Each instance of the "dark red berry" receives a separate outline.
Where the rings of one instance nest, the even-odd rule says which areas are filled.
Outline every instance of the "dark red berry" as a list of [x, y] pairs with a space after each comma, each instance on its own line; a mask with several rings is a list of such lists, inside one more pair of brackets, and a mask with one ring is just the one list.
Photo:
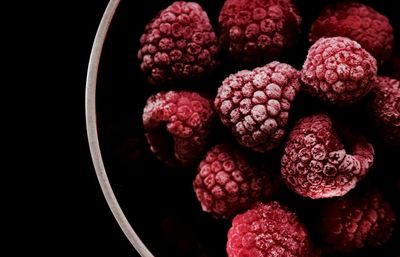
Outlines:
[[284, 134], [288, 120], [290, 108], [292, 103], [300, 89], [299, 72], [291, 66], [284, 63], [280, 63], [275, 61], [251, 71], [247, 70], [243, 70], [226, 78], [218, 90], [214, 103], [217, 112], [223, 124], [228, 127], [237, 140], [241, 145], [252, 149], [258, 152], [263, 152], [268, 151], [278, 146]]
[[312, 95], [327, 103], [339, 105], [348, 105], [356, 102], [363, 98], [373, 87], [373, 81], [377, 73], [377, 66], [375, 58], [365, 50], [356, 42], [344, 37], [334, 37], [332, 38], [322, 38], [316, 41], [309, 50], [307, 57], [303, 66], [301, 78], [304, 83], [304, 89]]
[[227, 252], [229, 257], [268, 257], [272, 256], [277, 257], [284, 257], [289, 256], [304, 257], [319, 256], [313, 247], [306, 228], [300, 222], [295, 214], [277, 202], [256, 203], [252, 208], [242, 214], [238, 214], [232, 221], [232, 226], [228, 232]]
[[193, 186], [197, 197], [201, 204], [203, 210], [210, 213], [216, 217], [231, 218], [238, 213], [246, 210], [255, 202], [269, 197], [273, 194], [276, 187], [273, 182], [269, 173], [265, 168], [250, 162], [248, 158], [239, 148], [229, 144], [219, 144], [212, 148], [205, 156], [198, 167], [198, 172], [194, 181]]
[[314, 199], [319, 198], [327, 198], [345, 195], [349, 191], [355, 187], [357, 182], [364, 177], [372, 165], [374, 158], [374, 148], [361, 136], [353, 136], [350, 148], [346, 150], [339, 137], [333, 127], [331, 119], [326, 114], [316, 114], [299, 120], [291, 132], [285, 147], [283, 156], [281, 162], [281, 174], [288, 187], [300, 195]]
[[349, 252], [369, 246], [376, 247], [383, 245], [391, 236], [394, 229], [395, 219], [395, 214], [390, 205], [381, 194], [374, 190], [364, 192], [353, 192], [341, 198], [334, 199], [326, 203], [321, 212], [320, 229], [320, 234], [321, 238], [328, 246], [332, 250], [339, 252]]
[[373, 91], [372, 96], [373, 95], [369, 110], [375, 124], [380, 129], [381, 137], [385, 142], [394, 145], [400, 145], [400, 80], [392, 79], [388, 77], [384, 77], [378, 76], [375, 81], [375, 86], [372, 91]]
[[318, 18], [313, 22], [309, 36], [310, 43], [313, 43], [322, 37], [331, 37], [340, 36], [349, 38], [357, 42], [366, 50], [374, 56], [380, 63], [385, 60], [389, 59], [394, 49], [394, 38], [393, 29], [387, 17], [381, 14], [372, 8], [364, 4], [355, 2], [344, 2], [336, 4], [329, 5], [323, 10]]
[[301, 18], [297, 9], [291, 0], [283, 0], [279, 1], [273, 0], [226, 0], [219, 16], [219, 23], [221, 31], [220, 41], [221, 45], [232, 59], [240, 63], [253, 64], [263, 64], [274, 60], [281, 55], [284, 50], [295, 45], [300, 30]]
[[213, 115], [213, 109], [210, 101], [197, 93], [184, 91], [180, 92], [172, 91], [167, 92], [161, 92], [149, 98], [143, 112], [143, 123], [146, 137], [151, 149], [159, 159], [172, 166], [179, 164], [186, 165], [191, 165], [195, 161], [200, 158], [206, 144], [206, 139], [210, 131], [210, 127]]
[[207, 15], [199, 4], [192, 2], [176, 1], [165, 9], [159, 12], [155, 18], [145, 27], [144, 33], [140, 39], [140, 49], [138, 53], [138, 58], [141, 64], [140, 66], [142, 70], [151, 84], [158, 85], [182, 80], [200, 78], [215, 68], [217, 64], [216, 57], [219, 49], [217, 39]]

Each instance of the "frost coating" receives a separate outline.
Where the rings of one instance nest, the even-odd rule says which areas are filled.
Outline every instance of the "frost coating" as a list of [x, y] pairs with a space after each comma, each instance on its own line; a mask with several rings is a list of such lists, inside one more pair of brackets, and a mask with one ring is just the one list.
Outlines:
[[258, 152], [263, 152], [268, 151], [278, 146], [285, 132], [285, 128], [287, 124], [292, 101], [293, 101], [300, 88], [300, 84], [299, 79], [300, 73], [290, 65], [281, 63], [275, 61], [251, 71], [247, 70], [243, 70], [231, 75], [225, 79], [219, 88], [214, 103], [216, 110], [220, 117], [223, 124], [228, 127], [241, 145], [252, 149]]
[[247, 210], [253, 203], [262, 199], [270, 197], [273, 193], [275, 185], [273, 185], [270, 175], [262, 168], [250, 163], [246, 156], [237, 148], [231, 145], [225, 144], [219, 144], [212, 148], [205, 156], [198, 167], [198, 172], [193, 183], [194, 190], [203, 210], [210, 213], [215, 217], [220, 218], [231, 218], [239, 212]]
[[322, 37], [329, 37], [340, 36], [349, 38], [360, 43], [362, 47], [370, 53], [380, 62], [389, 59], [394, 49], [394, 40], [393, 29], [387, 17], [379, 13], [370, 7], [360, 3], [350, 2], [333, 5], [329, 5], [323, 10], [318, 18], [313, 22], [309, 36], [309, 40], [312, 44]]
[[273, 0], [227, 0], [224, 4], [219, 17], [219, 24], [221, 31], [220, 41], [221, 45], [228, 53], [230, 57], [236, 61], [248, 64], [259, 64], [268, 62], [273, 60], [280, 56], [284, 49], [294, 46], [298, 35], [300, 31], [301, 18], [296, 7], [291, 0], [285, 0], [281, 1]]
[[138, 59], [141, 63], [140, 67], [147, 77], [149, 83], [157, 85], [178, 80], [198, 78], [211, 71], [216, 67], [217, 63], [216, 57], [219, 48], [216, 36], [211, 25], [208, 17], [199, 4], [192, 2], [177, 1], [158, 13], [158, 14], [145, 28], [144, 34], [140, 37], [140, 49], [138, 52]]
[[164, 161], [168, 165], [176, 165], [179, 163], [183, 165], [189, 165], [199, 158], [203, 151], [206, 143], [206, 139], [210, 131], [210, 126], [213, 115], [213, 111], [210, 100], [204, 98], [197, 93], [185, 91], [180, 92], [172, 91], [167, 92], [161, 92], [149, 98], [143, 112], [143, 123], [145, 131], [145, 135], [151, 150], [159, 159]]
[[333, 129], [331, 120], [327, 115], [321, 114], [317, 114], [299, 120], [293, 129], [285, 146], [284, 152], [281, 162], [281, 172], [283, 179], [288, 187], [300, 195], [315, 199], [342, 196], [355, 187], [357, 182], [364, 177], [373, 163], [374, 155], [374, 148], [362, 137], [356, 138], [350, 147], [350, 153], [347, 152], [336, 133]]
[[330, 104], [345, 105], [355, 103], [365, 96], [372, 88], [374, 79], [377, 73], [377, 66], [375, 58], [362, 48], [361, 45], [354, 41], [344, 37], [334, 37], [330, 38], [322, 38], [315, 42], [310, 48], [301, 72], [301, 79], [304, 83], [304, 89], [313, 95]]
[[266, 203], [257, 203], [250, 209], [242, 214], [237, 215], [232, 222], [232, 226], [228, 232], [227, 252], [229, 257], [254, 256], [270, 256], [279, 257], [290, 256], [305, 257], [318, 256], [314, 250], [306, 228], [301, 224], [296, 215], [277, 202], [273, 201]]

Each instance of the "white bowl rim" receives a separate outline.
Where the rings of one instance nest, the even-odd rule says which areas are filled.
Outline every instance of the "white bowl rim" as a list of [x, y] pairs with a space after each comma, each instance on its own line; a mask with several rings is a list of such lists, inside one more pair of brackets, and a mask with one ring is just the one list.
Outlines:
[[91, 154], [92, 160], [99, 183], [104, 196], [115, 218], [125, 235], [139, 254], [143, 257], [154, 257], [138, 236], [130, 224], [119, 204], [114, 193], [106, 172], [101, 153], [98, 136], [96, 110], [96, 90], [98, 70], [102, 51], [106, 36], [113, 17], [120, 2], [120, 0], [110, 0], [104, 12], [96, 33], [90, 56], [86, 81], [85, 103], [86, 125], [89, 146]]

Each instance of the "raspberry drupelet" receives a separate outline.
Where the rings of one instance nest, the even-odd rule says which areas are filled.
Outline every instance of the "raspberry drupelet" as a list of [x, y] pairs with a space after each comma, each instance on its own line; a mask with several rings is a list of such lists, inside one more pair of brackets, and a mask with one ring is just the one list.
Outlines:
[[246, 210], [255, 202], [271, 197], [275, 191], [276, 185], [273, 180], [266, 167], [251, 163], [245, 154], [236, 146], [229, 144], [218, 144], [208, 151], [198, 167], [198, 172], [193, 183], [194, 190], [198, 199], [201, 204], [203, 211], [208, 212], [217, 218], [231, 218], [238, 213]]
[[395, 223], [395, 214], [388, 201], [386, 201], [380, 193], [373, 189], [365, 191], [352, 192], [343, 197], [334, 199], [324, 205], [321, 211], [321, 217], [319, 222], [320, 236], [322, 240], [326, 244], [329, 251], [333, 251], [345, 253], [351, 252], [366, 247], [379, 247], [389, 240], [393, 232]]
[[232, 226], [228, 232], [227, 252], [229, 257], [240, 257], [244, 256], [259, 257], [284, 257], [288, 256], [305, 257], [319, 256], [318, 252], [313, 247], [308, 232], [303, 224], [298, 220], [297, 216], [286, 207], [281, 205], [275, 201], [265, 203], [257, 203], [250, 209], [242, 214], [238, 214], [232, 221]]
[[205, 74], [212, 71], [218, 65], [217, 56], [219, 48], [217, 38], [214, 32], [207, 15], [199, 4], [192, 2], [176, 1], [165, 9], [159, 12], [145, 28], [144, 33], [140, 39], [140, 48], [138, 52], [138, 58], [141, 69], [146, 76], [149, 83], [157, 85], [190, 79], [200, 78]]
[[221, 32], [220, 40], [221, 46], [228, 54], [232, 59], [239, 63], [250, 64], [264, 64], [274, 60], [282, 54], [283, 50], [294, 46], [300, 31], [301, 19], [297, 9], [291, 0], [227, 0], [224, 4], [219, 17], [219, 24]]
[[322, 37], [330, 37], [341, 36], [346, 37], [358, 42], [361, 46], [375, 57], [379, 63], [390, 58], [394, 48], [394, 40], [393, 29], [387, 17], [381, 14], [369, 6], [360, 3], [352, 2], [346, 2], [329, 5], [323, 10], [318, 18], [312, 24], [309, 36], [309, 40], [312, 44]]
[[170, 166], [174, 166], [181, 165], [185, 166], [193, 164], [193, 162], [200, 158], [206, 144], [206, 139], [209, 133], [213, 115], [212, 103], [207, 99], [201, 96], [197, 93], [185, 91], [170, 91], [168, 92], [161, 92], [154, 95], [149, 98], [143, 112], [143, 122], [146, 138], [152, 152], [161, 160]]
[[365, 138], [359, 135], [344, 135], [348, 139], [350, 155], [346, 150], [339, 137], [333, 127], [331, 119], [326, 114], [316, 114], [300, 119], [291, 132], [287, 141], [281, 161], [281, 173], [284, 181], [290, 189], [302, 196], [314, 199], [335, 197], [344, 195], [356, 186], [357, 182], [364, 177], [372, 165], [374, 157], [374, 148], [367, 142]]
[[369, 105], [373, 120], [375, 124], [379, 129], [382, 137], [385, 141], [387, 143], [394, 145], [400, 145], [400, 81], [392, 78], [382, 76], [378, 76], [375, 81], [375, 86], [372, 91], [373, 98]]
[[243, 70], [227, 77], [219, 88], [214, 102], [215, 108], [222, 122], [233, 134], [241, 145], [258, 152], [266, 152], [278, 146], [285, 132], [285, 128], [287, 124], [291, 105], [293, 101], [300, 89], [300, 72], [287, 64], [274, 61], [262, 67], [258, 67], [251, 71], [247, 70]]
[[310, 47], [307, 57], [303, 66], [301, 78], [305, 85], [304, 86], [305, 91], [327, 103], [342, 106], [351, 104], [361, 100], [372, 88], [374, 79], [377, 73], [377, 66], [375, 58], [365, 50], [356, 42], [350, 39], [343, 37], [333, 37], [331, 38], [322, 38], [318, 40]]

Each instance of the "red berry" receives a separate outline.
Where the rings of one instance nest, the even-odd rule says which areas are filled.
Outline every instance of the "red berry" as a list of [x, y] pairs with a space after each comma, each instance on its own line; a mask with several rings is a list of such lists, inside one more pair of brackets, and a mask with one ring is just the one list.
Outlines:
[[176, 1], [165, 9], [159, 12], [155, 18], [145, 27], [145, 31], [140, 40], [140, 49], [138, 53], [138, 58], [141, 63], [141, 69], [147, 77], [149, 82], [156, 85], [186, 79], [198, 78], [213, 70], [217, 64], [216, 57], [218, 50], [218, 42], [208, 17], [199, 4], [192, 2]]
[[179, 163], [183, 165], [190, 165], [199, 158], [203, 151], [206, 143], [206, 138], [210, 131], [210, 127], [213, 115], [213, 111], [210, 100], [204, 98], [197, 93], [184, 91], [180, 92], [172, 91], [167, 92], [161, 92], [149, 98], [144, 109], [143, 118], [143, 123], [145, 131], [145, 135], [150, 146], [151, 151], [155, 153], [157, 157], [168, 165], [174, 166]]
[[274, 201], [267, 203], [257, 203], [250, 209], [243, 214], [239, 214], [232, 220], [232, 226], [228, 232], [227, 252], [229, 257], [242, 257], [246, 256], [253, 257], [284, 257], [288, 256], [305, 257], [316, 256], [316, 252], [313, 247], [307, 231], [303, 224], [301, 224], [296, 215], [287, 208]]
[[280, 1], [272, 0], [227, 0], [224, 4], [219, 17], [219, 23], [221, 31], [220, 41], [221, 45], [228, 53], [230, 57], [238, 62], [243, 62], [247, 64], [262, 64], [273, 60], [280, 56], [285, 49], [294, 46], [298, 35], [300, 31], [301, 18], [296, 7], [291, 0], [284, 0]]
[[336, 132], [333, 128], [331, 120], [327, 115], [321, 114], [317, 114], [300, 119], [292, 130], [290, 134], [284, 150], [284, 154], [281, 161], [281, 172], [283, 179], [288, 187], [300, 195], [314, 199], [319, 198], [326, 198], [338, 196], [342, 196], [355, 187], [357, 182], [364, 177], [373, 163], [374, 155], [374, 149], [362, 136], [354, 136], [350, 141], [350, 154], [347, 153]]
[[369, 246], [376, 247], [380, 246], [386, 242], [391, 236], [394, 229], [395, 219], [395, 214], [390, 205], [382, 196], [382, 195], [374, 190], [361, 193], [359, 192], [353, 192], [343, 197], [332, 200], [326, 203], [321, 212], [320, 229], [320, 235], [322, 239], [328, 246], [332, 250], [339, 252], [349, 252]]
[[198, 168], [198, 172], [193, 183], [194, 190], [203, 210], [210, 213], [215, 217], [230, 218], [238, 213], [246, 210], [255, 202], [265, 197], [270, 197], [273, 193], [275, 186], [268, 171], [250, 162], [245, 154], [233, 145], [225, 144], [219, 144], [214, 147], [205, 155]]
[[384, 77], [378, 76], [375, 81], [375, 86], [373, 89], [373, 99], [370, 104], [370, 112], [376, 125], [380, 128], [382, 136], [386, 142], [395, 145], [400, 145], [400, 80], [392, 79], [388, 77]]
[[214, 103], [216, 110], [220, 117], [223, 124], [228, 127], [241, 145], [252, 149], [258, 152], [264, 152], [272, 149], [278, 146], [285, 132], [291, 105], [300, 88], [299, 72], [291, 66], [287, 64], [281, 63], [275, 61], [251, 71], [247, 70], [243, 70], [227, 77], [219, 88]]
[[366, 5], [354, 2], [345, 2], [334, 5], [328, 5], [321, 13], [317, 20], [313, 22], [309, 36], [310, 43], [313, 43], [322, 37], [330, 37], [341, 36], [346, 37], [358, 42], [362, 47], [370, 53], [380, 62], [389, 58], [393, 52], [394, 46], [394, 40], [393, 29], [388, 19], [388, 18]]
[[341, 37], [334, 37], [332, 38], [321, 38], [312, 45], [308, 52], [306, 60], [303, 66], [301, 78], [305, 84], [304, 89], [313, 95], [330, 104], [344, 105], [351, 104], [358, 101], [366, 95], [371, 89], [373, 84], [373, 80], [377, 73], [376, 59], [372, 56], [356, 42], [347, 38]]

